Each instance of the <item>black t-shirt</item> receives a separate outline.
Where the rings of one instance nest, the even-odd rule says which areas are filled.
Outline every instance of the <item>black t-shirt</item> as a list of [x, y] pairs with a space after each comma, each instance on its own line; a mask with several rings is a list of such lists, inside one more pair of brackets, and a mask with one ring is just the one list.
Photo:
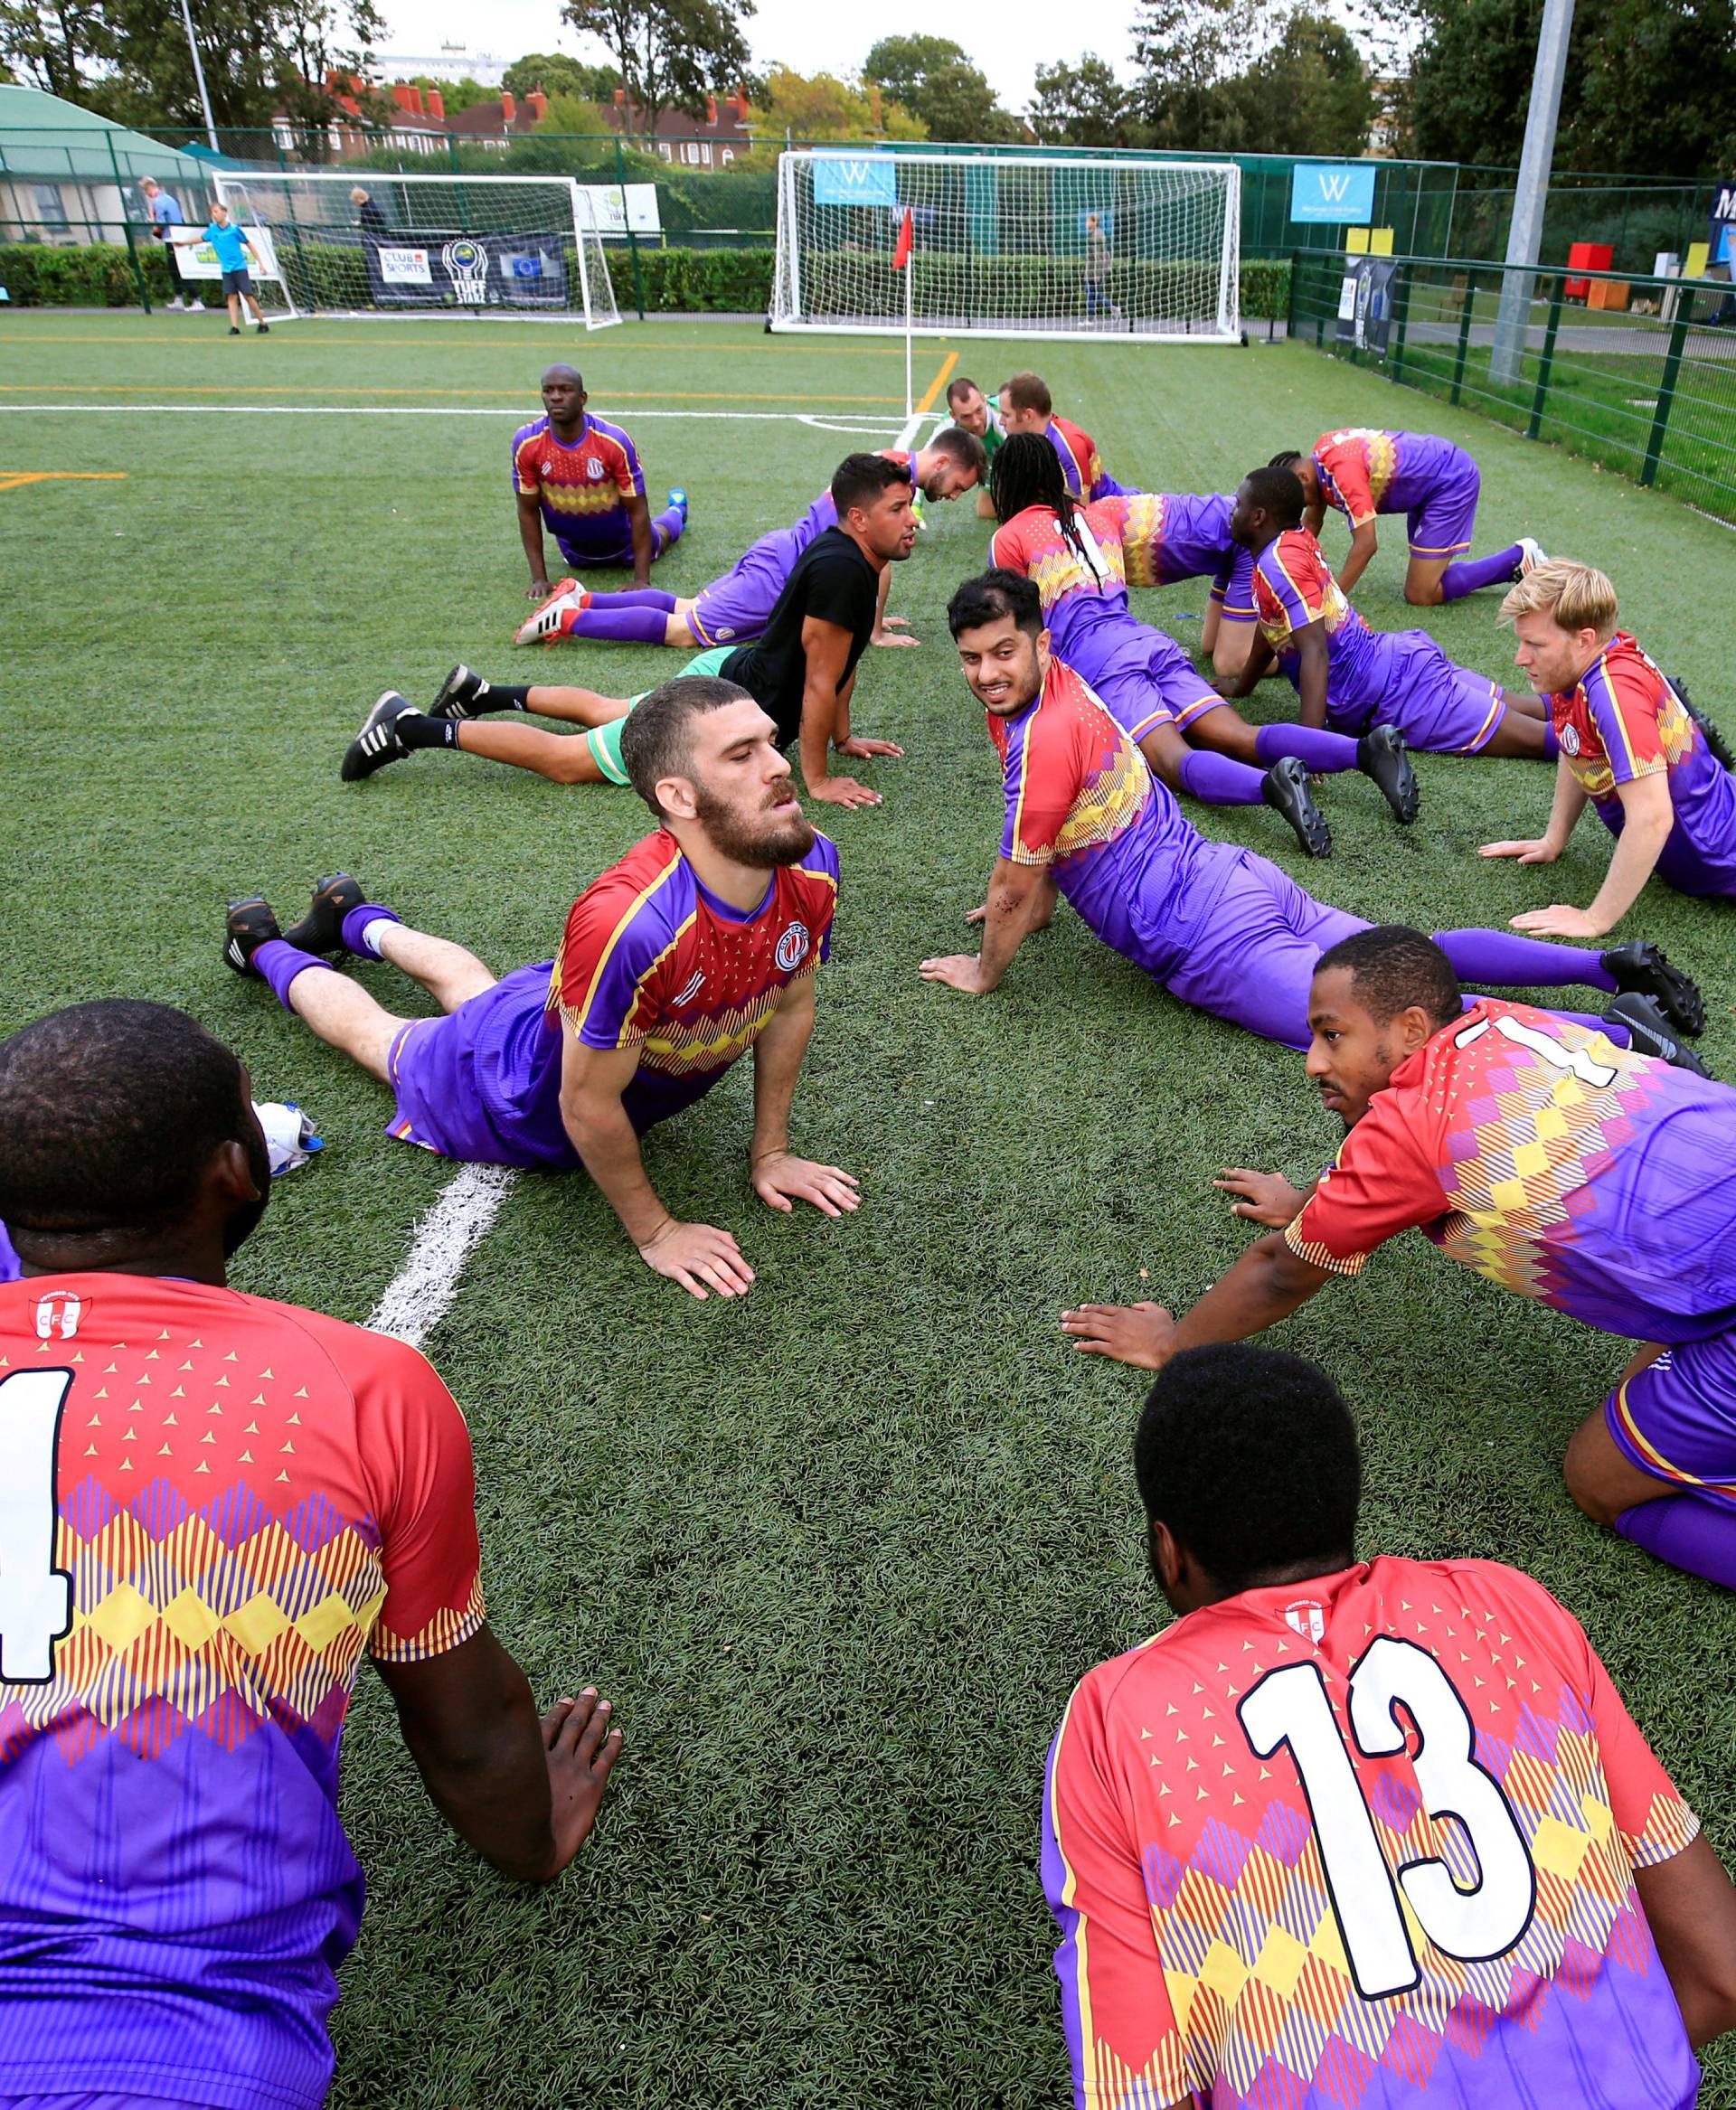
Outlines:
[[733, 652], [720, 669], [722, 677], [746, 689], [777, 722], [778, 746], [787, 746], [799, 731], [807, 672], [802, 639], [805, 620], [809, 617], [846, 628], [851, 639], [840, 689], [848, 682], [871, 638], [876, 612], [879, 576], [854, 540], [835, 526], [820, 533], [797, 560], [775, 606], [762, 636]]

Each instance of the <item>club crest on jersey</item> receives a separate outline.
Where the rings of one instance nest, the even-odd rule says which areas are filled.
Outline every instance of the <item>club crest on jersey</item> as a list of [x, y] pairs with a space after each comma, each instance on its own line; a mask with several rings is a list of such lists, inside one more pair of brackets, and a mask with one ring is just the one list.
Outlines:
[[594, 480], [601, 479], [605, 473], [604, 464], [599, 457], [591, 456], [585, 458], [584, 467], [587, 476]]
[[1300, 1600], [1284, 1606], [1283, 1617], [1292, 1630], [1317, 1645], [1322, 1641], [1325, 1629], [1324, 1608], [1319, 1602], [1313, 1600]]
[[1559, 736], [1559, 744], [1562, 751], [1571, 756], [1577, 756], [1580, 750], [1580, 739], [1577, 728], [1570, 724], [1562, 729]]
[[791, 974], [799, 967], [807, 956], [810, 941], [807, 926], [798, 920], [789, 924], [779, 937], [775, 950], [775, 959], [779, 970]]
[[76, 1293], [57, 1291], [46, 1294], [37, 1301], [34, 1314], [35, 1332], [39, 1340], [47, 1341], [55, 1337], [70, 1340], [76, 1336], [82, 1314], [82, 1301]]

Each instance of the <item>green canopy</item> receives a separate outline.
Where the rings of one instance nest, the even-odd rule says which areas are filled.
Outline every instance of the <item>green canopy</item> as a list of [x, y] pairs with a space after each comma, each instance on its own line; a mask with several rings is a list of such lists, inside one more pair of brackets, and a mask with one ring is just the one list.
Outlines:
[[0, 175], [40, 182], [131, 183], [148, 174], [171, 188], [176, 181], [197, 184], [208, 181], [208, 167], [193, 156], [60, 98], [27, 87], [0, 84]]

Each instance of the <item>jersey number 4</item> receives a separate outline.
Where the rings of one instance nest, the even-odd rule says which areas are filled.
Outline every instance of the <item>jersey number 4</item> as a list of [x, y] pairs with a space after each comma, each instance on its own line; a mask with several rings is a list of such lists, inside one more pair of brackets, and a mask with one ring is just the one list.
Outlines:
[[1287, 1744], [1309, 1805], [1335, 1917], [1354, 1983], [1365, 2000], [1390, 1996], [1416, 1987], [1421, 1975], [1397, 1894], [1401, 1891], [1426, 1938], [1441, 1953], [1464, 1961], [1484, 1961], [1506, 1953], [1524, 1936], [1535, 1908], [1535, 1877], [1529, 1849], [1498, 1783], [1475, 1761], [1472, 1718], [1434, 1657], [1410, 1643], [1383, 1635], [1371, 1645], [1348, 1680], [1350, 1723], [1358, 1751], [1368, 1757], [1403, 1751], [1408, 1733], [1398, 1710], [1408, 1715], [1420, 1740], [1411, 1766], [1427, 1815], [1460, 1825], [1479, 1871], [1474, 1887], [1461, 1889], [1444, 1860], [1428, 1857], [1390, 1870], [1317, 1667], [1301, 1663], [1267, 1675], [1241, 1703], [1238, 1712], [1251, 1748], [1264, 1759]]
[[54, 1644], [71, 1632], [73, 1578], [52, 1565], [58, 1514], [57, 1445], [63, 1409], [75, 1373], [65, 1368], [17, 1371], [0, 1381], [0, 1682], [41, 1683], [53, 1677]]

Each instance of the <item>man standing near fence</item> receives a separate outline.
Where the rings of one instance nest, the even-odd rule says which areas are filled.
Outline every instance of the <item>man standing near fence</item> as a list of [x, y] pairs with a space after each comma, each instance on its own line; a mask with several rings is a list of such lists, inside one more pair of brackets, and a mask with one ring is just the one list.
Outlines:
[[178, 267], [175, 261], [175, 246], [168, 229], [184, 225], [184, 215], [177, 199], [163, 189], [154, 178], [146, 177], [140, 182], [139, 190], [148, 212], [155, 239], [163, 243], [175, 289], [168, 306], [176, 311], [184, 307], [203, 312], [203, 302], [197, 298], [186, 302], [181, 293]]

